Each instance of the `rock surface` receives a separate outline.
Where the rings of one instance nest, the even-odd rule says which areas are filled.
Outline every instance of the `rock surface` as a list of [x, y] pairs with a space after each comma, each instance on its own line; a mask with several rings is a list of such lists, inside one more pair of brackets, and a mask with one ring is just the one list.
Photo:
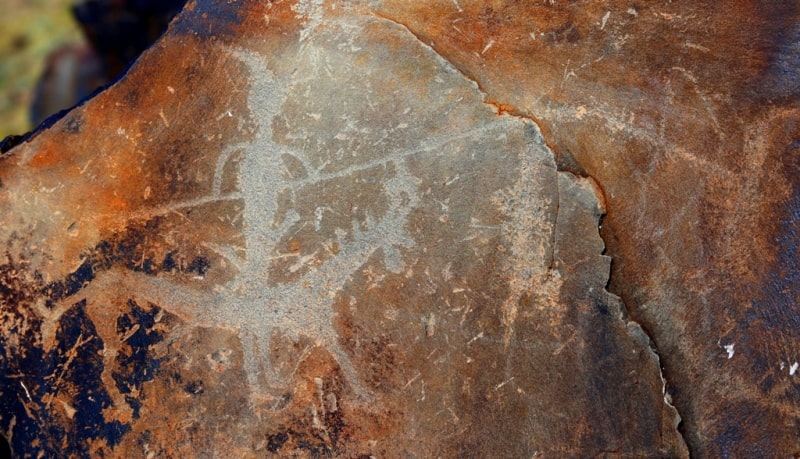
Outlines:
[[796, 365], [800, 358], [800, 326], [797, 223], [800, 212], [800, 102], [800, 4], [794, 1], [668, 2], [455, 2], [418, 2], [412, 9], [402, 2], [381, 3], [380, 14], [407, 25], [409, 29], [481, 86], [489, 99], [508, 112], [536, 119], [557, 154], [558, 167], [594, 177], [604, 191], [609, 211], [602, 230], [614, 260], [611, 289], [621, 295], [631, 316], [643, 325], [657, 346], [674, 401], [683, 421], [681, 428], [694, 457], [760, 457], [800, 455], [800, 383]]
[[[789, 455], [799, 452], [797, 261], [797, 60], [795, 4], [739, 1], [732, 12], [710, 3], [546, 2], [220, 2], [191, 1], [161, 40], [116, 84], [0, 159], [0, 352], [0, 426], [17, 456], [220, 457], [307, 456], [368, 457], [730, 457]], [[611, 263], [597, 227], [605, 212], [602, 231], [614, 260], [611, 286], [625, 301], [606, 291]]]

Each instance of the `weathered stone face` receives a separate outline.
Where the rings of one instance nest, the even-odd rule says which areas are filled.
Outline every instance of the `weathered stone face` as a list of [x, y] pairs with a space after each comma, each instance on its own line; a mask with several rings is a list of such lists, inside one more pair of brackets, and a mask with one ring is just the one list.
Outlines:
[[[790, 59], [765, 64], [756, 52], [732, 81], [707, 83], [736, 60], [728, 54], [740, 35], [768, 22], [753, 18], [740, 32], [710, 6], [497, 2], [241, 2], [234, 4], [190, 2], [163, 39], [116, 84], [0, 159], [0, 377], [0, 426], [18, 455], [194, 456], [481, 457], [684, 457], [688, 455], [659, 365], [687, 419], [683, 429], [692, 452], [700, 457], [794, 451], [797, 440], [795, 365], [796, 308], [785, 306], [794, 289], [795, 240], [791, 217], [768, 221], [781, 208], [792, 210], [793, 149], [795, 111], [772, 92], [794, 99], [780, 67], [796, 68]], [[612, 287], [624, 295], [630, 312], [654, 337], [664, 360], [660, 363], [644, 330], [629, 319], [620, 299], [606, 290], [611, 265], [597, 227], [607, 209], [603, 227], [616, 261]], [[704, 23], [725, 38], [714, 67], [692, 53], [711, 53], [699, 29]], [[733, 103], [736, 88], [753, 88], [756, 73], [774, 83]], [[769, 254], [761, 267], [738, 261], [750, 254]], [[765, 175], [769, 167], [787, 181], [772, 185]], [[763, 341], [765, 330], [777, 330], [774, 345]], [[769, 432], [750, 435], [747, 422]]]
[[388, 0], [377, 7], [381, 14], [403, 24], [481, 86], [489, 99], [512, 113], [536, 119], [556, 152], [558, 167], [592, 175], [604, 189], [609, 211], [602, 228], [615, 264], [610, 288], [623, 296], [632, 317], [644, 324], [657, 345], [690, 448], [697, 457], [751, 457], [800, 453], [799, 386], [791, 366], [798, 358], [797, 258], [798, 166], [798, 36], [800, 12], [796, 1], [677, 2], [417, 2], [413, 6]]

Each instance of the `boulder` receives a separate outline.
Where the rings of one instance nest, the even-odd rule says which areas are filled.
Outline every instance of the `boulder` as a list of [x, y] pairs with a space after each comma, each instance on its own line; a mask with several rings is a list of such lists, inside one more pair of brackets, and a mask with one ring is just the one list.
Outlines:
[[794, 3], [741, 1], [728, 10], [713, 3], [542, 2], [238, 1], [190, 1], [165, 34], [117, 83], [0, 157], [0, 428], [17, 457], [55, 456], [160, 457], [689, 457], [755, 457], [800, 453], [798, 414], [797, 214], [797, 17]]

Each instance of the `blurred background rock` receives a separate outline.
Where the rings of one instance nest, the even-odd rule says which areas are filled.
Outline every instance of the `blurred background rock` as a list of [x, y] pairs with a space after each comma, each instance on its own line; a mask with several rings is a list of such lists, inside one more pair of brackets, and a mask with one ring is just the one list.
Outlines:
[[145, 49], [157, 39], [183, 4], [183, 0], [0, 0], [0, 11], [5, 12], [0, 18], [0, 140], [10, 135], [24, 134], [55, 113], [73, 106], [92, 94], [96, 89], [113, 80]]
[[0, 11], [4, 12], [0, 17], [0, 139], [12, 134], [23, 134], [32, 128], [29, 112], [29, 108], [33, 100], [36, 84], [44, 69], [48, 55], [59, 47], [70, 45], [79, 46], [86, 44], [79, 27], [73, 18], [70, 8], [75, 0], [0, 0]]

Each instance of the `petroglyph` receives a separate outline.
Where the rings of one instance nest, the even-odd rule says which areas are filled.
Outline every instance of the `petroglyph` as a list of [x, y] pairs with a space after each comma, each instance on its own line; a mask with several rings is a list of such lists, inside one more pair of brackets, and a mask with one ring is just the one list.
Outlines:
[[[211, 174], [209, 194], [133, 212], [131, 220], [146, 220], [216, 203], [238, 203], [242, 210], [227, 218], [233, 226], [243, 221], [244, 246], [205, 240], [200, 244], [220, 256], [236, 274], [233, 280], [205, 289], [194, 288], [207, 282], [202, 273], [194, 275], [195, 285], [176, 283], [168, 278], [114, 268], [99, 273], [80, 294], [83, 298], [102, 297], [105, 292], [116, 291], [118, 297], [161, 306], [196, 325], [224, 327], [237, 331], [243, 344], [247, 382], [254, 395], [288, 384], [270, 367], [269, 341], [275, 332], [294, 340], [307, 337], [333, 354], [355, 393], [363, 402], [373, 397], [362, 383], [334, 325], [334, 301], [343, 294], [357, 273], [368, 265], [386, 273], [413, 275], [409, 261], [445, 256], [457, 261], [461, 255], [443, 253], [441, 247], [421, 247], [418, 239], [429, 236], [410, 234], [411, 214], [436, 209], [436, 221], [453, 226], [452, 244], [469, 242], [478, 259], [498, 249], [509, 251], [499, 268], [510, 284], [501, 308], [505, 348], [509, 346], [524, 297], [534, 295], [554, 309], [560, 283], [557, 273], [551, 272], [558, 196], [550, 197], [558, 188], [554, 160], [535, 125], [514, 117], [497, 114], [493, 106], [485, 104], [477, 86], [401, 26], [386, 20], [364, 19], [316, 26], [293, 56], [284, 57], [295, 63], [294, 75], [274, 75], [262, 55], [241, 49], [232, 51], [249, 69], [248, 107], [257, 129], [254, 140], [231, 145], [219, 152]], [[467, 220], [448, 222], [457, 190], [473, 194]], [[52, 340], [52, 326], [75, 302], [70, 297], [47, 314], [47, 341]], [[491, 151], [498, 169], [490, 179], [473, 166], [482, 164]], [[392, 39], [377, 42], [362, 31], [379, 28]], [[509, 349], [506, 356], [506, 379], [514, 381], [510, 368], [516, 351]], [[447, 263], [445, 282], [464, 276]], [[427, 315], [426, 333], [433, 334], [433, 315]], [[396, 62], [416, 62], [412, 71]], [[90, 311], [103, 306], [89, 300]], [[106, 355], [109, 368], [116, 352]], [[405, 79], [420, 80], [417, 85], [407, 85]], [[462, 323], [471, 310], [467, 307], [460, 318]]]
[[[388, 274], [408, 270], [406, 254], [419, 246], [408, 230], [409, 216], [424, 201], [438, 203], [446, 215], [445, 197], [421, 188], [426, 170], [411, 172], [409, 164], [422, 156], [428, 157], [484, 154], [486, 150], [513, 149], [499, 154], [520, 170], [508, 172], [517, 180], [516, 185], [499, 181], [496, 188], [488, 188], [496, 206], [513, 221], [496, 227], [513, 248], [513, 255], [507, 267], [509, 278], [519, 278], [506, 304], [516, 304], [533, 280], [548, 267], [536, 261], [550, 249], [552, 205], [542, 205], [532, 212], [525, 211], [553, 186], [554, 163], [536, 128], [510, 116], [499, 116], [483, 102], [477, 87], [400, 27], [389, 22], [369, 19], [362, 25], [387, 27], [403, 38], [404, 49], [424, 70], [429, 83], [448, 96], [434, 101], [398, 81], [393, 92], [382, 90], [382, 75], [363, 71], [358, 61], [366, 56], [361, 49], [374, 47], [343, 31], [353, 31], [353, 24], [336, 24], [311, 35], [294, 58], [305, 79], [290, 81], [273, 76], [260, 55], [242, 50], [235, 51], [250, 70], [249, 108], [255, 120], [262, 120], [254, 141], [232, 145], [220, 153], [214, 171], [210, 195], [141, 212], [135, 217], [146, 218], [217, 201], [242, 202], [246, 248], [204, 242], [240, 272], [232, 282], [216, 286], [211, 294], [171, 283], [163, 278], [113, 270], [102, 274], [83, 294], [88, 295], [125, 284], [139, 301], [162, 305], [193, 323], [227, 327], [238, 331], [243, 343], [248, 383], [254, 393], [285, 384], [270, 367], [268, 352], [271, 335], [276, 331], [295, 340], [307, 335], [334, 355], [360, 399], [370, 400], [334, 328], [333, 302], [356, 273], [373, 258]], [[377, 67], [387, 74], [400, 73], [391, 60], [398, 57], [388, 53], [368, 56], [381, 61]], [[236, 190], [224, 190], [225, 176], [233, 159], [239, 162]], [[445, 184], [471, 187], [470, 182], [481, 179], [479, 171], [469, 171], [469, 175], [454, 177]], [[488, 233], [473, 217], [467, 232]], [[347, 103], [364, 98], [369, 111]], [[525, 131], [534, 144], [509, 140], [523, 138]], [[321, 121], [312, 132], [308, 127], [308, 119]], [[507, 312], [511, 329], [515, 312]], [[377, 121], [384, 129], [367, 128]], [[428, 120], [442, 116], [436, 124]], [[498, 236], [493, 233], [483, 244]]]
[[[30, 348], [47, 356], [41, 375], [14, 369], [11, 413], [32, 423], [9, 427], [17, 444], [25, 434], [57, 451], [64, 442], [105, 455], [310, 456], [362, 457], [562, 454], [572, 447], [601, 441], [603, 449], [644, 456], [653, 449], [617, 442], [620, 432], [655, 443], [664, 435], [651, 413], [664, 411], [657, 363], [642, 331], [620, 320], [620, 302], [605, 290], [609, 264], [596, 228], [603, 208], [592, 180], [560, 172], [537, 126], [489, 99], [470, 74], [454, 67], [404, 24], [311, 0], [294, 5], [257, 2], [239, 5], [255, 33], [229, 41], [205, 36], [202, 46], [187, 36], [151, 51], [157, 57], [177, 46], [192, 52], [165, 55], [155, 61], [179, 64], [155, 85], [130, 83], [150, 80], [154, 72], [137, 77], [137, 66], [118, 84], [69, 116], [96, 124], [84, 134], [65, 130], [68, 141], [49, 142], [46, 133], [0, 163], [3, 185], [0, 206], [29, 223], [7, 247], [7, 264], [0, 264], [0, 296], [5, 330], [28, 327]], [[31, 368], [16, 348], [23, 339], [15, 332], [0, 345], [13, 366]], [[504, 40], [486, 37], [476, 50], [488, 57], [506, 53]], [[603, 419], [608, 431], [582, 429], [587, 419]], [[5, 234], [24, 226], [3, 216]], [[30, 411], [39, 399], [48, 413]]]

